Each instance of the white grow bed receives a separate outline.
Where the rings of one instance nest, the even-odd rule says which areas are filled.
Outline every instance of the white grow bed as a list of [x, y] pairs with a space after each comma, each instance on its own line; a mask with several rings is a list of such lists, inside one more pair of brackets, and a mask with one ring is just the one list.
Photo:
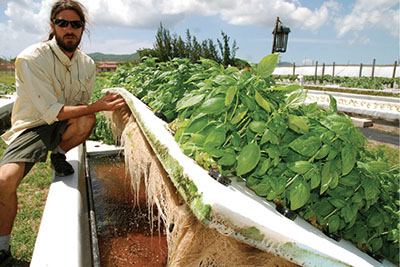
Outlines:
[[[168, 130], [167, 124], [155, 116], [146, 105], [123, 88], [111, 88], [106, 90], [119, 93], [124, 97], [143, 132], [163, 166], [180, 192], [179, 186], [174, 179], [168, 160], [172, 159], [182, 167], [183, 175], [195, 184], [199, 198], [194, 202], [188, 203], [195, 215], [207, 226], [216, 229], [223, 234], [227, 234], [244, 242], [303, 266], [395, 266], [390, 262], [386, 260], [381, 263], [359, 250], [347, 240], [338, 242], [326, 236], [320, 231], [299, 217], [292, 221], [277, 212], [274, 205], [257, 196], [242, 183], [232, 181], [232, 185], [224, 186], [208, 175], [207, 171], [200, 167], [191, 159], [184, 154]], [[198, 209], [199, 204], [208, 205], [212, 208], [208, 218], [206, 220]], [[262, 240], [237, 229], [254, 229], [258, 230]]]

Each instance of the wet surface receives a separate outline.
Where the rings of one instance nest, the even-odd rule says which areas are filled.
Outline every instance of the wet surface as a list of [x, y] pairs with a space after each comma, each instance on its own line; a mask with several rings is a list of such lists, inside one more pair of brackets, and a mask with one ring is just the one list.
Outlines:
[[392, 133], [390, 132], [386, 132], [379, 129], [369, 128], [359, 128], [366, 138], [372, 140], [397, 146], [400, 146], [400, 141], [399, 134]]
[[[102, 157], [90, 158], [89, 164], [93, 187], [93, 195], [94, 199], [97, 223], [101, 267], [116, 266], [167, 266], [167, 245], [164, 226], [162, 224], [159, 232], [156, 218], [151, 228], [150, 219], [146, 205], [146, 200], [142, 191], [140, 195], [139, 205], [134, 206], [134, 195], [131, 188], [130, 178], [125, 173], [125, 165], [122, 158], [118, 157]], [[150, 216], [156, 217], [156, 213]]]

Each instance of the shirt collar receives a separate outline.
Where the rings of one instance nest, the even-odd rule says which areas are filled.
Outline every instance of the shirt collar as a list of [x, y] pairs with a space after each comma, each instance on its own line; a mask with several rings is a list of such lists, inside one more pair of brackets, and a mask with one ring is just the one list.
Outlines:
[[70, 66], [74, 64], [76, 60], [77, 56], [76, 57], [77, 51], [75, 51], [72, 58], [70, 59], [61, 49], [58, 45], [55, 37], [53, 37], [49, 42], [50, 47], [62, 64], [66, 66]]

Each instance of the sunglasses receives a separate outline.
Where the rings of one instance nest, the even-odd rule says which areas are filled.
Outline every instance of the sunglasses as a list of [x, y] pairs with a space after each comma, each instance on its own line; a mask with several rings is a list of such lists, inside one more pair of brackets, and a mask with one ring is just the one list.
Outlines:
[[73, 21], [69, 21], [67, 20], [54, 18], [53, 17], [52, 22], [58, 26], [63, 28], [68, 27], [69, 24], [71, 24], [72, 28], [77, 29], [83, 27], [85, 24], [86, 23], [80, 20]]

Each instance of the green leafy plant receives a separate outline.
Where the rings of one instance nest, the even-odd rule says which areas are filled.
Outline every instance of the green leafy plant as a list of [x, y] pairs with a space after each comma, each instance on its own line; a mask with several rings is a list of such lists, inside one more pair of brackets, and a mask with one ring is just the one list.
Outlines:
[[336, 102], [332, 96], [329, 109], [325, 109], [313, 104], [304, 104], [307, 91], [297, 91], [300, 87], [296, 85], [285, 86], [277, 85], [271, 76], [279, 55], [268, 55], [255, 67], [242, 70], [232, 67], [225, 68], [216, 62], [202, 58], [199, 64], [192, 64], [184, 58], [156, 64], [154, 59], [148, 58], [144, 63], [133, 68], [122, 68], [109, 78], [110, 85], [126, 88], [154, 110], [164, 114], [183, 152], [194, 159], [202, 168], [215, 170], [231, 179], [235, 177], [242, 181], [259, 196], [289, 208], [318, 228], [328, 233], [351, 241], [363, 251], [386, 257], [398, 264], [399, 233], [399, 166], [389, 166], [382, 152], [372, 153], [366, 149], [364, 137], [348, 116], [337, 113]]
[[[303, 75], [305, 83], [312, 83], [316, 80], [321, 84], [337, 84], [343, 87], [365, 89], [376, 89], [380, 90], [385, 88], [383, 87], [393, 87], [394, 83], [400, 84], [400, 78], [394, 78], [376, 77], [372, 79], [369, 77], [348, 77], [336, 76], [332, 77], [331, 75], [319, 75], [316, 77], [313, 75]], [[284, 82], [291, 81], [289, 82], [294, 82], [299, 79], [299, 75], [275, 75], [271, 76], [277, 81]]]
[[7, 95], [15, 93], [16, 89], [15, 88], [15, 84], [11, 83], [13, 84], [4, 83], [0, 83], [0, 95]]

